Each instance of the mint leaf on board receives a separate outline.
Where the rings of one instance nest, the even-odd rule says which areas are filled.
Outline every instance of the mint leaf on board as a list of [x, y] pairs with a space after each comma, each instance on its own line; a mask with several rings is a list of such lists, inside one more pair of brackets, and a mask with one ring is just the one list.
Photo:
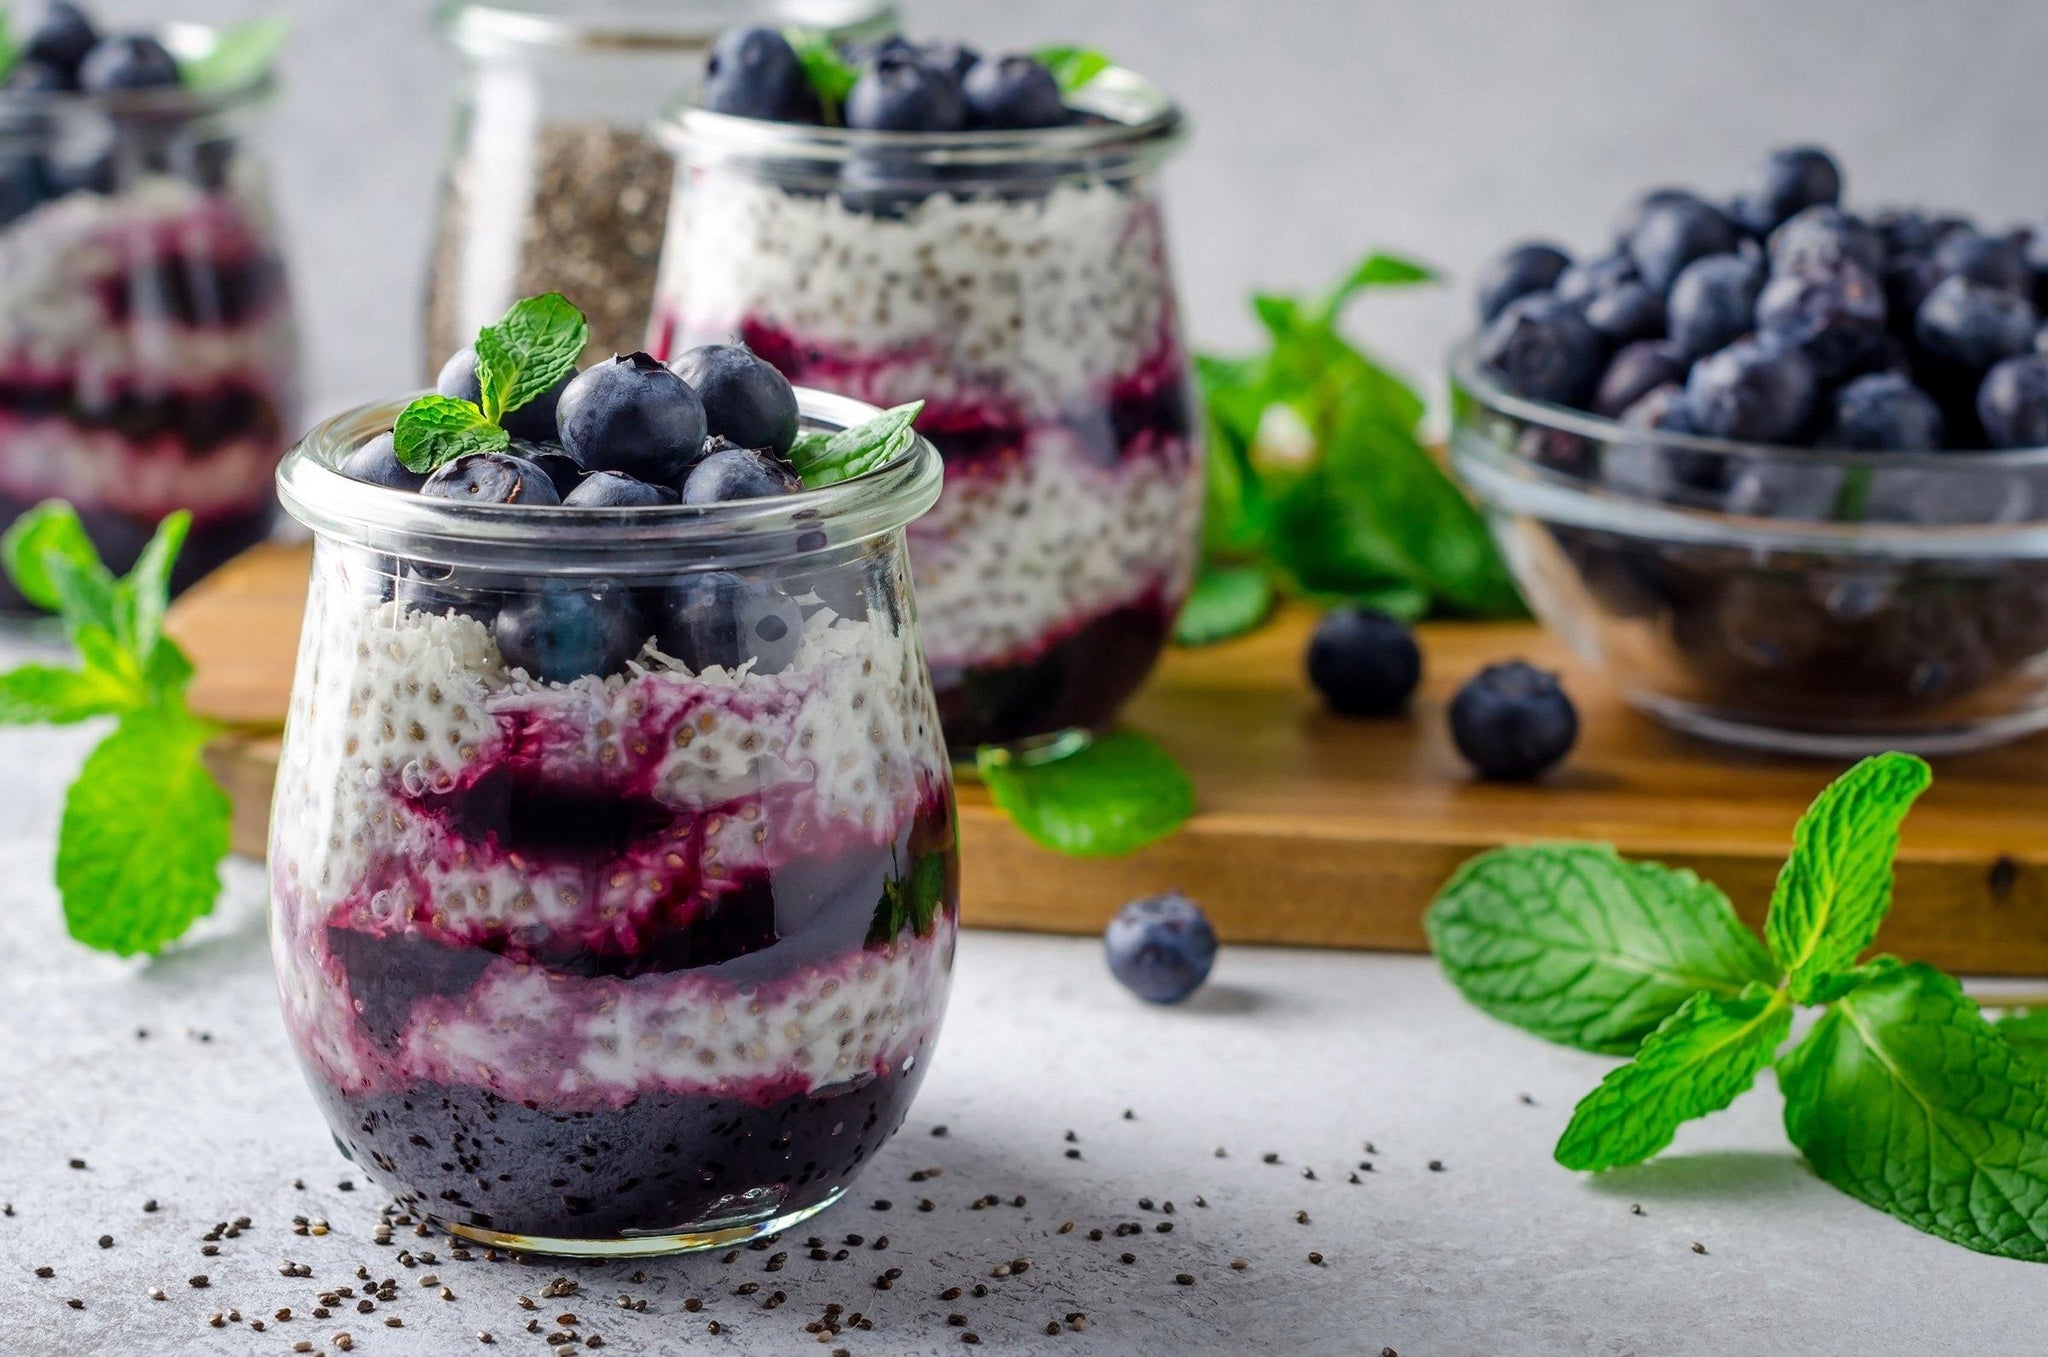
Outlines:
[[1432, 902], [1423, 920], [1433, 949], [1448, 978], [1475, 1006], [1538, 1037], [1598, 1053], [1629, 1055], [1699, 990], [1733, 1001], [1751, 983], [1774, 984], [1778, 976], [1766, 951], [1738, 920], [1723, 892], [1689, 872], [1625, 860], [1607, 846], [1566, 843], [1508, 847], [1481, 854], [1464, 864]]
[[2009, 1042], [2027, 1051], [2038, 1058], [2048, 1058], [2048, 1008], [2014, 1010], [2003, 1014], [1993, 1024], [1996, 1031]]
[[1793, 997], [1810, 1002], [1823, 979], [1853, 966], [1857, 957], [1872, 944], [1891, 903], [1894, 863], [1902, 820], [1932, 779], [1927, 763], [1913, 755], [1891, 752], [1868, 758], [1853, 766], [1822, 791], [1795, 826], [1792, 851], [1778, 877], [1763, 930], [1772, 954], [1788, 973]]
[[17, 518], [0, 538], [0, 558], [17, 590], [29, 602], [48, 611], [60, 612], [64, 602], [49, 563], [55, 557], [74, 566], [71, 588], [77, 605], [88, 609], [78, 620], [113, 627], [114, 577], [103, 566], [73, 506], [59, 499], [41, 502]]
[[219, 864], [230, 849], [231, 805], [204, 765], [200, 754], [215, 728], [176, 706], [144, 708], [124, 716], [114, 732], [93, 751], [67, 794], [60, 829], [56, 874], [71, 935], [88, 945], [124, 956], [158, 951], [211, 909], [219, 891]]
[[796, 53], [810, 83], [820, 102], [826, 125], [836, 125], [842, 121], [841, 110], [859, 75], [858, 67], [848, 61], [828, 35], [815, 30], [787, 27], [782, 33]]
[[213, 46], [203, 54], [179, 62], [180, 79], [186, 88], [203, 91], [237, 89], [258, 81], [270, 70], [290, 31], [290, 20], [279, 14], [242, 22], [219, 32]]
[[979, 772], [994, 802], [1034, 841], [1047, 848], [1074, 856], [1111, 856], [1125, 854], [1173, 833], [1194, 813], [1193, 786], [1180, 766], [1152, 740], [1131, 731], [1117, 731], [1098, 738], [1075, 754], [1041, 763], [1027, 763], [996, 747], [983, 747], [976, 756]]
[[1052, 74], [1063, 95], [1074, 94], [1092, 82], [1114, 64], [1106, 54], [1098, 50], [1069, 45], [1050, 45], [1034, 49], [1031, 55]]
[[1200, 571], [1174, 625], [1174, 640], [1182, 645], [1197, 646], [1217, 642], [1248, 632], [1265, 620], [1275, 601], [1274, 589], [1263, 570], [1256, 566], [1211, 566]]
[[2000, 1035], [1953, 979], [1924, 964], [1914, 962], [1841, 997], [1798, 1045], [1777, 1062], [1787, 1134], [1823, 1180], [1925, 1232], [1977, 1251], [2048, 1263], [2048, 1065]]
[[856, 426], [828, 434], [816, 430], [801, 433], [789, 452], [789, 460], [806, 487], [812, 489], [861, 476], [885, 465], [908, 452], [917, 439], [914, 423], [925, 403], [918, 401], [892, 408]]
[[482, 396], [481, 411], [493, 424], [547, 392], [572, 369], [589, 341], [588, 325], [582, 313], [558, 293], [550, 292], [516, 301], [500, 321], [481, 330], [475, 343], [477, 375]]
[[399, 463], [417, 473], [428, 474], [457, 457], [472, 452], [499, 451], [509, 446], [509, 435], [472, 402], [439, 395], [417, 397], [401, 411], [394, 428], [394, 450]]
[[133, 708], [138, 696], [132, 688], [98, 668], [72, 669], [30, 664], [0, 674], [0, 725], [69, 724], [99, 716], [117, 714]]
[[1733, 998], [1698, 990], [1643, 1040], [1633, 1059], [1613, 1070], [1578, 1105], [1554, 1152], [1558, 1162], [1569, 1169], [1599, 1170], [1641, 1163], [1667, 1147], [1681, 1124], [1726, 1107], [1750, 1087], [1789, 1033], [1793, 1011], [1783, 992], [1755, 982]]

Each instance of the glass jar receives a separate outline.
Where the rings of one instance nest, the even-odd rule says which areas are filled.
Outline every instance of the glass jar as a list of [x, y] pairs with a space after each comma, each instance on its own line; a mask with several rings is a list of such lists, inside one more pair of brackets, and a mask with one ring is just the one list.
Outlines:
[[1182, 140], [1182, 115], [1157, 89], [1126, 70], [1109, 70], [1081, 91], [1087, 119], [1049, 130], [935, 134], [874, 133], [764, 122], [687, 109], [668, 125], [680, 162], [649, 346], [656, 355], [738, 337], [797, 381], [885, 405], [924, 399], [919, 425], [945, 457], [947, 489], [936, 510], [911, 529], [911, 548], [923, 626], [948, 743], [960, 755], [979, 745], [1052, 742], [1106, 725], [1153, 667], [1190, 584], [1197, 554], [1202, 493], [1201, 451], [1155, 172]]
[[[940, 465], [928, 443], [868, 476], [771, 500], [610, 510], [462, 505], [352, 481], [336, 464], [396, 418], [393, 404], [345, 414], [313, 431], [279, 471], [280, 498], [317, 535], [307, 611], [273, 806], [270, 842], [273, 956], [287, 1029], [339, 1144], [383, 1189], [461, 1237], [519, 1249], [592, 1256], [677, 1252], [781, 1230], [832, 1203], [903, 1119], [927, 1067], [948, 991], [958, 910], [953, 796], [905, 567], [904, 527], [937, 499]], [[843, 398], [799, 392], [807, 425], [838, 429], [875, 413]]]
[[697, 85], [711, 41], [727, 25], [752, 21], [797, 25], [850, 36], [893, 29], [893, 12], [884, 0], [500, 0], [487, 4], [456, 1], [441, 10], [442, 31], [464, 61], [464, 80], [440, 202], [426, 304], [426, 376], [519, 298], [553, 290], [578, 299], [591, 325], [591, 343], [583, 361], [639, 349], [644, 337], [673, 174], [673, 162], [650, 130], [669, 100]]
[[[172, 583], [182, 587], [270, 533], [276, 511], [271, 479], [295, 422], [297, 368], [295, 330], [263, 165], [250, 140], [273, 89], [268, 76], [240, 88], [204, 92], [167, 88], [112, 93], [0, 91], [0, 527], [43, 498], [68, 499], [111, 567], [127, 570], [163, 516], [183, 507], [195, 520]], [[215, 40], [209, 30], [176, 25], [162, 36], [181, 58], [201, 52]], [[0, 580], [0, 611], [29, 610], [9, 583]]]

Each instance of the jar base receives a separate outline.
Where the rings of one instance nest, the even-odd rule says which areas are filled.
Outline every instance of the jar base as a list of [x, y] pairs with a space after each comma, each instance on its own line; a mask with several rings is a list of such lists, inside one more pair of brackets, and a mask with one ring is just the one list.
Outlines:
[[1933, 756], [1968, 753], [2005, 745], [2048, 728], [2048, 708], [1912, 728], [1827, 730], [1823, 728], [1800, 729], [1768, 724], [1694, 703], [1655, 694], [1631, 694], [1625, 699], [1632, 707], [1671, 729], [1718, 744], [1793, 756], [1834, 759], [1858, 758], [1891, 750]]
[[761, 1237], [785, 1231], [834, 1205], [847, 1190], [842, 1186], [814, 1204], [778, 1215], [698, 1230], [584, 1239], [531, 1236], [501, 1232], [429, 1216], [431, 1223], [449, 1234], [480, 1245], [536, 1255], [588, 1259], [618, 1259], [668, 1256], [738, 1246]]

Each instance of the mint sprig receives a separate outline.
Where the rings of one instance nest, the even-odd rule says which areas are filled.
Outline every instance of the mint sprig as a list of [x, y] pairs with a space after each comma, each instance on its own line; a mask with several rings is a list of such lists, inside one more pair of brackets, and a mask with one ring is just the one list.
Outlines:
[[553, 388], [571, 370], [588, 342], [588, 326], [582, 313], [556, 292], [518, 300], [498, 322], [480, 330], [475, 344], [480, 402], [434, 394], [416, 398], [401, 411], [394, 428], [394, 452], [401, 465], [418, 474], [429, 474], [448, 462], [468, 453], [498, 451], [508, 446], [511, 438], [502, 426], [503, 418]]
[[1113, 65], [1112, 59], [1099, 50], [1071, 45], [1048, 45], [1034, 49], [1031, 55], [1052, 74], [1063, 95], [1072, 95], [1085, 87]]
[[834, 432], [810, 430], [800, 433], [787, 458], [807, 488], [813, 489], [856, 477], [878, 469], [906, 453], [916, 442], [915, 420], [925, 407], [921, 400], [892, 408], [855, 426]]
[[[1466, 864], [1431, 906], [1425, 923], [1448, 978], [1485, 1010], [1550, 1040], [1633, 1055], [1579, 1103], [1555, 1151], [1565, 1166], [1593, 1171], [1637, 1163], [1665, 1149], [1683, 1123], [1727, 1106], [1773, 1063], [1784, 1095], [1786, 1132], [1824, 1181], [1924, 1231], [1982, 1252], [2048, 1262], [2048, 1035], [2025, 1014], [1992, 1023], [1951, 978], [1928, 966], [1883, 956], [1860, 962], [1890, 906], [1901, 821], [1930, 778], [1922, 760], [1894, 752], [1860, 762], [1823, 791], [1800, 820], [1765, 921], [1768, 954], [1740, 925], [1724, 896], [1687, 874], [1621, 859], [1602, 845], [1550, 845], [1501, 849]], [[1798, 1044], [1780, 1055], [1798, 1004], [1820, 1005], [1821, 1018]], [[1607, 992], [1621, 997], [1612, 1017], [1598, 1007]]]
[[11, 32], [9, 16], [5, 9], [0, 9], [0, 83], [4, 81], [11, 73], [19, 58], [19, 47]]
[[926, 853], [917, 857], [910, 872], [892, 874], [886, 881], [865, 941], [871, 946], [887, 942], [907, 929], [919, 937], [929, 933], [943, 903], [947, 884], [946, 862], [941, 853]]
[[1078, 856], [1108, 856], [1126, 854], [1174, 832], [1194, 813], [1193, 786], [1176, 761], [1153, 741], [1134, 732], [1118, 731], [1097, 738], [1076, 753], [1037, 763], [996, 747], [985, 747], [977, 753], [977, 768], [994, 802], [1035, 842], [1055, 851]]
[[69, 932], [86, 945], [126, 955], [157, 952], [212, 909], [219, 892], [219, 864], [229, 850], [232, 806], [201, 758], [218, 727], [191, 712], [184, 696], [193, 668], [178, 646], [162, 634], [171, 572], [190, 526], [190, 516], [180, 510], [164, 520], [129, 574], [117, 580], [101, 561], [71, 505], [51, 500], [22, 515], [0, 540], [0, 558], [23, 597], [58, 611], [81, 660], [76, 668], [29, 664], [0, 675], [0, 723], [68, 724], [96, 717], [115, 717], [116, 726], [87, 759], [67, 794], [58, 837], [56, 876]]
[[842, 121], [841, 110], [859, 75], [858, 67], [850, 62], [828, 34], [812, 29], [791, 27], [783, 29], [783, 35], [793, 48], [818, 99], [826, 125], [837, 125]]
[[291, 20], [279, 14], [245, 21], [220, 31], [212, 47], [203, 53], [179, 63], [180, 80], [186, 88], [201, 91], [237, 89], [256, 82], [270, 70], [290, 32]]
[[1200, 571], [1174, 625], [1174, 640], [1182, 645], [1199, 646], [1236, 636], [1255, 628], [1270, 612], [1277, 597], [1270, 579], [1261, 567], [1254, 565], [1208, 566]]

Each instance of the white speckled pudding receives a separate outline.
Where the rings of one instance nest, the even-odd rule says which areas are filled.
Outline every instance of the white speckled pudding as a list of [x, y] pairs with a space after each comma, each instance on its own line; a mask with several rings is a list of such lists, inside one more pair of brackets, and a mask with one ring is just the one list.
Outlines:
[[[835, 504], [864, 493], [858, 483], [730, 508], [752, 523], [734, 542], [736, 576], [775, 596], [799, 629], [786, 643], [694, 669], [650, 639], [616, 671], [542, 682], [504, 658], [492, 620], [529, 590], [590, 581], [593, 604], [654, 616], [653, 597], [716, 556], [720, 513], [701, 510], [478, 509], [346, 481], [323, 468], [362, 440], [317, 432], [279, 478], [293, 512], [326, 495], [304, 633], [272, 819], [273, 952], [288, 1030], [339, 1140], [385, 1188], [461, 1233], [520, 1246], [570, 1253], [668, 1252], [778, 1228], [830, 1202], [902, 1120], [925, 1070], [946, 1000], [956, 925], [957, 873], [948, 763], [909, 604], [901, 525], [839, 533]], [[535, 580], [527, 557], [485, 569], [485, 534], [529, 520], [562, 578]], [[417, 567], [381, 535], [409, 513], [437, 556], [470, 553], [420, 591]], [[920, 443], [926, 473], [898, 483], [882, 512], [902, 517], [936, 492], [936, 455]], [[776, 544], [761, 534], [776, 513], [803, 527]], [[352, 510], [376, 520], [342, 541]]]
[[[757, 123], [693, 111], [675, 129], [683, 164], [665, 246], [651, 341], [656, 354], [739, 337], [797, 381], [885, 405], [925, 400], [920, 426], [946, 458], [947, 486], [938, 508], [910, 533], [922, 622], [949, 746], [1012, 743], [1106, 723], [1151, 668], [1192, 579], [1202, 496], [1200, 452], [1163, 224], [1151, 170], [1177, 136], [1178, 114], [1162, 101], [1139, 104], [1146, 118], [1041, 132], [893, 136], [885, 163], [863, 150], [862, 133]], [[950, 171], [918, 157], [977, 147], [983, 168]]]

